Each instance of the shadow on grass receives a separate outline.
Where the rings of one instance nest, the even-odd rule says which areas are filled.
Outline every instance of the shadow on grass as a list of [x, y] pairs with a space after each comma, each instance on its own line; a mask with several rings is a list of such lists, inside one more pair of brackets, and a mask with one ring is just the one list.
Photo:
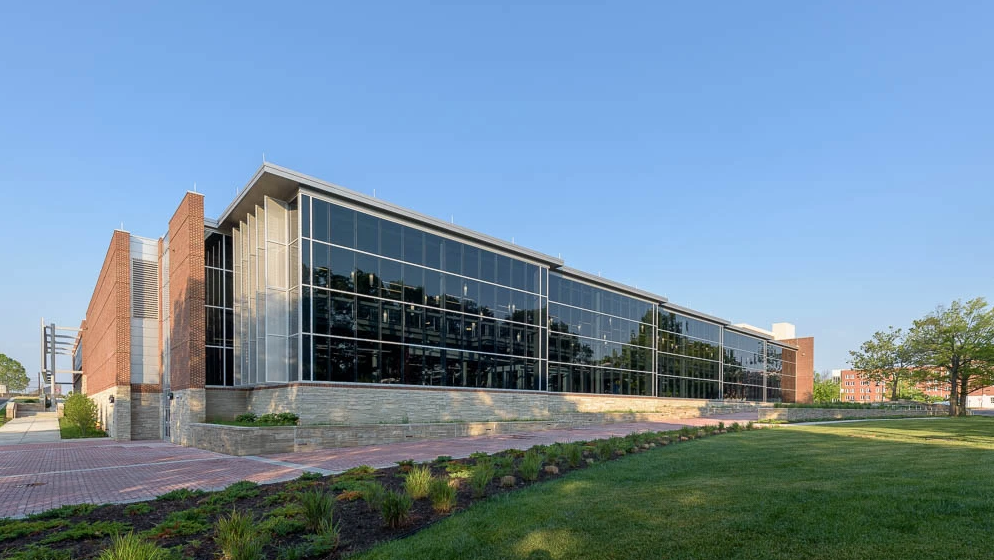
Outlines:
[[958, 559], [989, 558], [986, 538], [994, 529], [994, 516], [989, 515], [994, 498], [994, 435], [994, 419], [892, 422], [798, 429], [773, 429], [728, 435], [657, 449], [574, 473], [562, 479], [481, 503], [412, 537], [379, 547], [358, 558], [552, 558], [691, 558]]

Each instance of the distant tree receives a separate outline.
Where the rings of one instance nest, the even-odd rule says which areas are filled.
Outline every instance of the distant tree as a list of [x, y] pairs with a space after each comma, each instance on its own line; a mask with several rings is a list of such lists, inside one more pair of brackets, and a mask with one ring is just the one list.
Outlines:
[[950, 383], [950, 415], [961, 416], [966, 414], [967, 397], [970, 391], [991, 384], [994, 380], [994, 308], [990, 308], [984, 298], [976, 298], [963, 303], [957, 299], [948, 307], [941, 306], [922, 319], [915, 321], [907, 337], [907, 345], [917, 365], [927, 370], [933, 380], [941, 379]]
[[0, 385], [6, 385], [9, 392], [20, 392], [27, 388], [30, 381], [29, 377], [25, 374], [25, 369], [21, 363], [14, 359], [0, 353]]
[[831, 376], [816, 376], [813, 383], [813, 401], [816, 403], [830, 403], [840, 400], [841, 389], [839, 381], [832, 379]]
[[899, 328], [889, 327], [886, 332], [877, 331], [870, 339], [862, 344], [859, 350], [850, 351], [850, 362], [854, 369], [860, 371], [863, 378], [869, 381], [883, 384], [891, 393], [891, 400], [898, 400], [900, 387], [904, 383], [910, 381], [915, 375], [913, 351], [905, 341], [904, 332]]

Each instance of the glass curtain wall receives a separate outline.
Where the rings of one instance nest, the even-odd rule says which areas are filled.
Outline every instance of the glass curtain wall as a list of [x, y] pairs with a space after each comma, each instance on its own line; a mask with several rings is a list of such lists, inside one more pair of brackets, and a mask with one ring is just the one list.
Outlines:
[[721, 326], [661, 309], [657, 321], [658, 329], [657, 357], [658, 369], [657, 396], [702, 399], [721, 399]]
[[763, 401], [765, 394], [765, 340], [725, 329], [723, 335], [723, 398], [733, 400]]
[[782, 402], [782, 395], [783, 358], [784, 350], [782, 347], [766, 342], [766, 371], [765, 400], [768, 402]]
[[234, 386], [233, 313], [233, 299], [232, 295], [233, 283], [233, 258], [232, 237], [216, 232], [209, 232], [205, 239], [205, 323], [206, 349], [205, 362], [206, 384], [210, 386]]
[[652, 392], [653, 352], [653, 304], [565, 277], [558, 273], [549, 272], [549, 281], [549, 391], [651, 396]]
[[535, 390], [544, 390], [543, 342], [546, 338], [541, 266], [314, 197], [300, 195], [301, 236], [301, 368], [302, 380]]

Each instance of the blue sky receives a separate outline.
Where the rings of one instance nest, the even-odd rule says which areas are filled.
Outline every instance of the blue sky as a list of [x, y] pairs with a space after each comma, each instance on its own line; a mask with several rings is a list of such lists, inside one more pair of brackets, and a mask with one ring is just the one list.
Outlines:
[[734, 3], [373, 3], [234, 3], [216, 8], [195, 3], [40, 4], [7, 2], [0, 6], [0, 103], [0, 188], [5, 206], [0, 224], [0, 350], [37, 372], [39, 317], [74, 326], [82, 319], [114, 227], [157, 238], [186, 190], [205, 192], [208, 216], [217, 216], [263, 159], [384, 199], [554, 255], [570, 265], [665, 295], [676, 303], [758, 327], [785, 320], [816, 339], [816, 370], [844, 367], [848, 351], [887, 325], [902, 325], [955, 298], [992, 297], [991, 228], [994, 122], [993, 4], [976, 2], [782, 2]]

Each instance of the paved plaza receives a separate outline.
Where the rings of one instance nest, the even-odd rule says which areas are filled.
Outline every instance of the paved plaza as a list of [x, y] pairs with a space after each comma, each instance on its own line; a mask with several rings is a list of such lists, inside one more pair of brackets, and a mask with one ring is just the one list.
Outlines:
[[0, 517], [21, 516], [68, 504], [87, 503], [119, 503], [146, 500], [179, 488], [218, 490], [240, 480], [270, 483], [296, 478], [306, 471], [332, 474], [363, 464], [379, 467], [391, 466], [402, 459], [427, 460], [442, 455], [465, 457], [476, 451], [493, 452], [514, 448], [523, 449], [539, 444], [602, 438], [649, 430], [655, 431], [677, 429], [685, 425], [697, 426], [710, 423], [754, 420], [755, 412], [713, 418], [675, 419], [669, 422], [609, 424], [566, 430], [552, 430], [516, 435], [482, 436], [422, 441], [283, 454], [260, 457], [235, 457], [159, 441], [117, 442], [109, 439], [65, 441], [0, 445]]

